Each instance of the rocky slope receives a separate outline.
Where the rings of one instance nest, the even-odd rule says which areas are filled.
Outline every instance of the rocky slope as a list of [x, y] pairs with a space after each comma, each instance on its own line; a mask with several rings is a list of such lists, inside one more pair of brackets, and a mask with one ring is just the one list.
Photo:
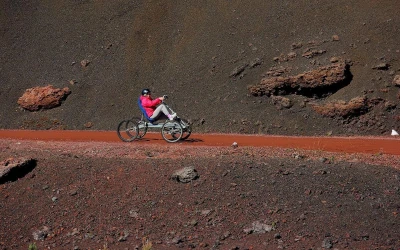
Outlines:
[[[135, 102], [143, 87], [151, 88], [155, 95], [169, 94], [171, 104], [179, 114], [191, 120], [196, 132], [221, 132], [308, 135], [340, 134], [344, 135], [387, 134], [393, 129], [398, 129], [400, 117], [399, 105], [400, 91], [396, 79], [400, 73], [400, 31], [399, 2], [390, 0], [377, 1], [345, 0], [331, 1], [325, 0], [301, 1], [277, 0], [265, 1], [257, 0], [244, 3], [238, 0], [201, 2], [195, 1], [42, 1], [24, 1], [0, 0], [0, 47], [0, 128], [47, 129], [81, 129], [114, 130], [119, 121], [140, 114]], [[279, 77], [294, 79], [300, 75], [326, 67], [338, 62], [346, 62], [350, 79], [320, 97], [318, 90], [304, 95], [299, 91], [270, 96], [254, 96], [249, 89], [270, 78]], [[16, 103], [28, 88], [48, 86], [64, 89], [68, 87], [71, 93], [58, 108], [32, 112], [24, 109]], [[333, 102], [346, 103], [355, 98], [374, 100], [361, 112], [352, 112], [351, 116], [327, 116], [315, 111], [315, 105], [323, 106]]]

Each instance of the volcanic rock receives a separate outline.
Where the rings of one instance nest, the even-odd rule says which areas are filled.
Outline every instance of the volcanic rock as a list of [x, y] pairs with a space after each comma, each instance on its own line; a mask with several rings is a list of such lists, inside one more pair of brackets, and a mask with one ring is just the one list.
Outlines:
[[50, 232], [50, 228], [46, 226], [43, 226], [41, 230], [37, 230], [32, 233], [34, 240], [39, 241], [39, 240], [43, 241], [48, 236]]
[[368, 109], [369, 105], [368, 101], [366, 97], [356, 97], [347, 102], [341, 100], [328, 103], [324, 105], [315, 105], [317, 104], [312, 105], [312, 108], [318, 113], [324, 116], [331, 117], [340, 117], [347, 118], [345, 117], [355, 116], [359, 114], [365, 113]]
[[296, 76], [263, 78], [260, 83], [249, 87], [250, 93], [255, 96], [261, 96], [297, 94], [313, 97], [322, 97], [327, 96], [335, 92], [341, 88], [349, 84], [352, 78], [352, 76], [349, 70], [350, 65], [345, 63], [338, 63], [318, 68], [314, 70], [303, 73]]
[[393, 80], [393, 84], [398, 87], [400, 87], [400, 75], [396, 75]]
[[13, 181], [19, 178], [24, 176], [26, 173], [30, 171], [35, 164], [36, 160], [28, 158], [24, 158], [18, 159], [14, 158], [10, 158], [0, 162], [0, 184], [10, 181]]
[[28, 171], [35, 162], [35, 160], [33, 159], [24, 159], [26, 158], [18, 159], [10, 158], [0, 162], [0, 183], [2, 183], [13, 178], [14, 177], [18, 176], [18, 172], [21, 175], [22, 172]]
[[85, 68], [86, 67], [90, 64], [90, 61], [86, 59], [85, 59], [81, 61], [81, 66]]
[[288, 98], [280, 96], [271, 96], [272, 102], [278, 109], [287, 108], [287, 109], [292, 107], [293, 105], [292, 101]]
[[244, 64], [238, 66], [230, 73], [230, 77], [235, 77], [240, 75], [249, 65], [248, 63], [244, 63]]
[[340, 39], [338, 35], [333, 35], [332, 37], [332, 41], [339, 41]]
[[179, 182], [186, 183], [190, 182], [193, 180], [197, 179], [199, 176], [197, 170], [192, 167], [185, 167], [185, 168], [178, 170], [174, 173], [172, 174], [171, 179], [175, 180]]
[[247, 234], [257, 233], [258, 234], [266, 233], [271, 231], [275, 228], [272, 227], [274, 226], [268, 225], [259, 221], [256, 221], [252, 223], [251, 227], [245, 228], [244, 231]]
[[68, 87], [61, 89], [55, 88], [51, 85], [43, 87], [37, 87], [31, 88], [26, 90], [24, 94], [19, 98], [17, 103], [23, 108], [30, 111], [37, 111], [41, 109], [50, 109], [59, 106], [62, 102], [71, 92]]
[[372, 66], [372, 69], [381, 70], [388, 70], [390, 66], [388, 63], [381, 63], [377, 65], [376, 64], [373, 68]]
[[302, 55], [304, 57], [309, 59], [314, 57], [318, 55], [322, 55], [322, 54], [326, 53], [326, 50], [318, 50], [309, 48], [307, 49], [306, 49]]

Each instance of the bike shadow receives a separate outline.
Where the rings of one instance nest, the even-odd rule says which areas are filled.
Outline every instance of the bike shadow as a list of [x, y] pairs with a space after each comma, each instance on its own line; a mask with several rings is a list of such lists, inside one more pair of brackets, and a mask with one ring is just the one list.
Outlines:
[[189, 143], [204, 142], [205, 141], [201, 139], [192, 138], [188, 139], [179, 141], [184, 143], [186, 143], [184, 142]]
[[[164, 142], [168, 143], [163, 139], [155, 138], [142, 138], [138, 140], [135, 140], [135, 142], [140, 142], [153, 143]], [[187, 139], [178, 141], [170, 144], [179, 143], [186, 143], [191, 144], [196, 143], [200, 143], [205, 142], [201, 139], [193, 138], [189, 138]]]

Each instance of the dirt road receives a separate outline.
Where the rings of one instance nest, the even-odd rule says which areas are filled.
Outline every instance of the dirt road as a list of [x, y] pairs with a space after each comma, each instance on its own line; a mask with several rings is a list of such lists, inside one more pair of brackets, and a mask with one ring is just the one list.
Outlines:
[[[310, 150], [320, 150], [332, 152], [361, 153], [372, 153], [370, 154], [380, 153], [394, 155], [400, 155], [400, 138], [396, 137], [303, 137], [281, 136], [255, 135], [221, 134], [192, 134], [188, 140], [181, 142], [182, 146], [186, 145], [199, 146], [230, 146], [233, 142], [237, 142], [239, 146], [271, 147], [296, 148]], [[0, 138], [7, 139], [35, 140], [74, 141], [89, 141], [116, 142], [120, 141], [115, 131], [96, 131], [48, 130], [44, 131], [20, 130], [0, 130]], [[146, 143], [167, 144], [158, 133], [149, 133], [141, 140], [130, 143]]]

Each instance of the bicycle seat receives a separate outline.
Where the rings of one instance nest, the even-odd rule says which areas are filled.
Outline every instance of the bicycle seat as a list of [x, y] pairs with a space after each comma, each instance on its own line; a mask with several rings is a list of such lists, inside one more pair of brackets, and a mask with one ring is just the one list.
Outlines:
[[157, 119], [150, 118], [147, 114], [144, 108], [141, 103], [140, 98], [138, 100], [138, 105], [143, 115], [149, 122], [153, 124], [156, 120]]

